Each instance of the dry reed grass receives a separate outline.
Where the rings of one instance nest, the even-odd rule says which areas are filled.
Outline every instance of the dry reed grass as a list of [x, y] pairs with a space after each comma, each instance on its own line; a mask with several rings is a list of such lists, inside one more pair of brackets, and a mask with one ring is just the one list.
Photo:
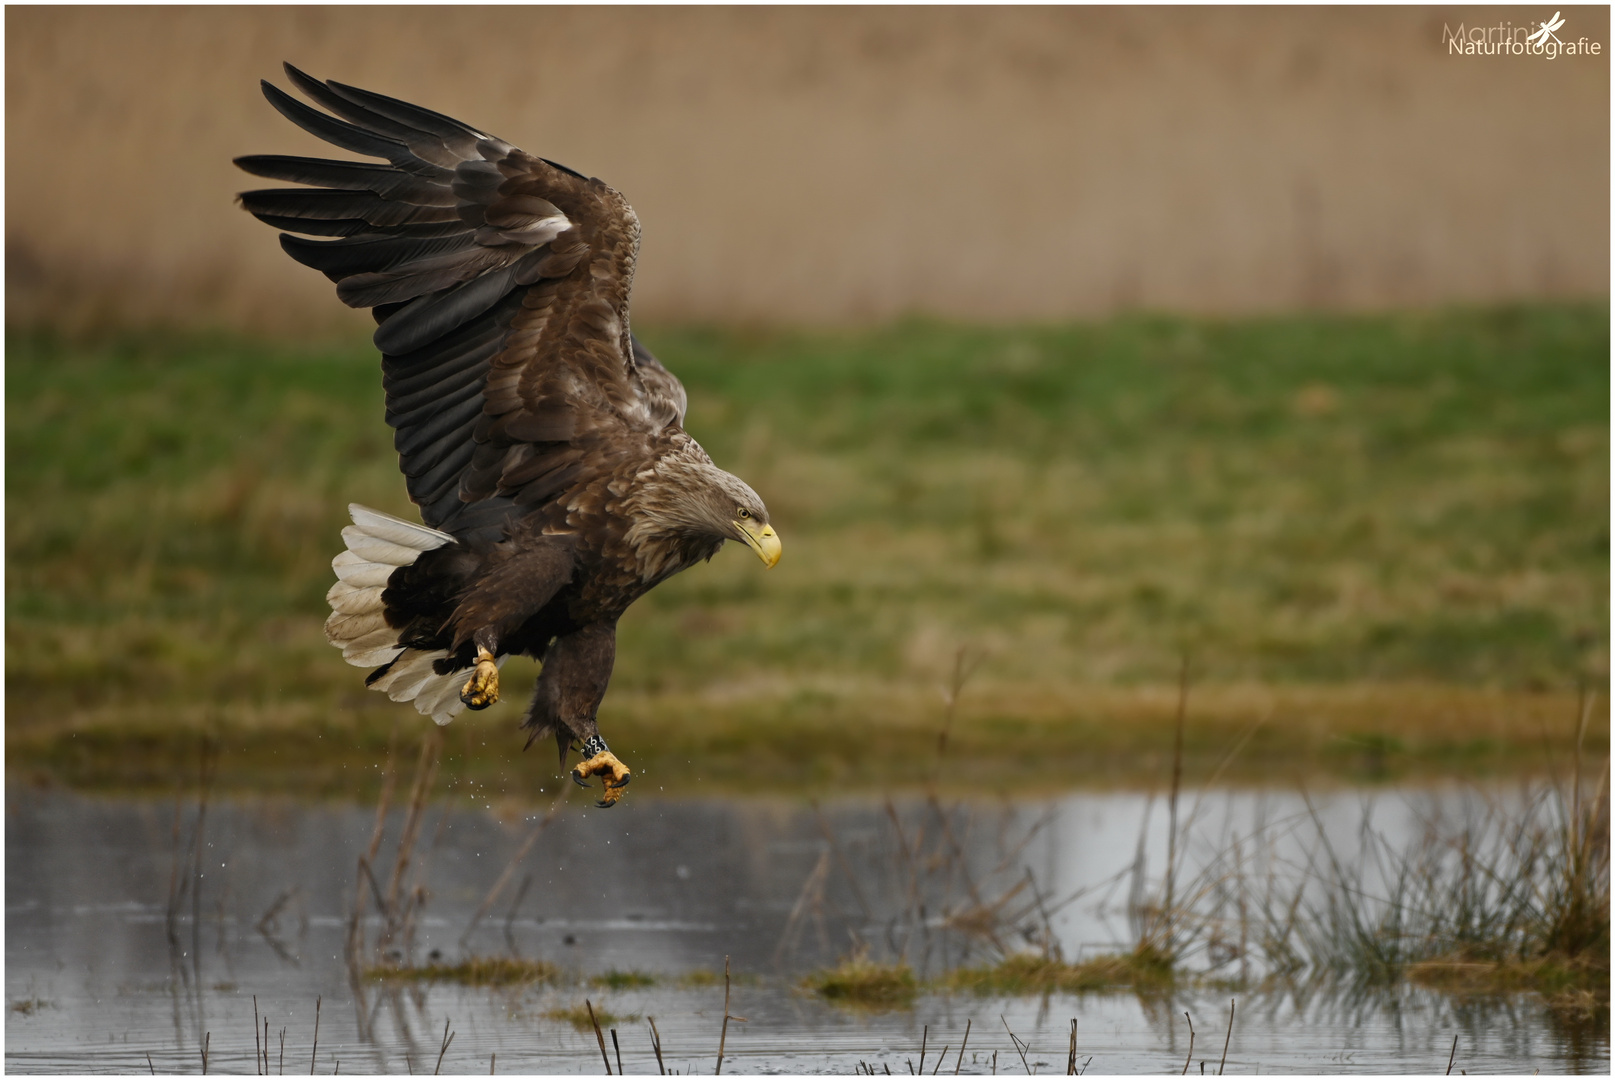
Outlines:
[[[116, 186], [89, 169], [18, 170], [8, 183], [8, 318], [85, 325], [171, 320], [255, 327], [279, 333], [346, 323], [326, 281], [282, 256], [268, 230], [232, 206], [231, 195], [253, 183], [229, 164], [243, 152], [311, 153], [319, 146], [266, 107], [255, 85], [289, 57], [314, 73], [418, 101], [616, 185], [631, 198], [647, 228], [635, 316], [728, 321], [870, 321], [922, 310], [978, 319], [1051, 318], [1132, 308], [1224, 312], [1300, 305], [1356, 308], [1526, 296], [1603, 295], [1608, 287], [1608, 115], [1602, 58], [1484, 65], [1444, 55], [1440, 19], [1414, 9], [627, 9], [253, 8], [103, 8], [20, 7], [7, 16], [8, 146], [15, 161], [66, 132], [122, 165]], [[1607, 13], [1589, 8], [1571, 16], [1580, 33], [1607, 40]], [[1554, 207], [1499, 239], [1495, 226], [1531, 206]], [[847, 258], [846, 236], [877, 257]], [[1496, 130], [1517, 131], [1528, 145], [1496, 140]]]

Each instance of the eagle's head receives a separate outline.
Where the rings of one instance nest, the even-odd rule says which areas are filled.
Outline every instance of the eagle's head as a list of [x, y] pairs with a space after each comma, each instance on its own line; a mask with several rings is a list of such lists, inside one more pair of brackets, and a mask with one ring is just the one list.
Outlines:
[[733, 540], [748, 545], [770, 569], [780, 560], [782, 545], [770, 522], [768, 511], [761, 498], [744, 481], [708, 462], [680, 462], [675, 464], [664, 461], [664, 468], [658, 470], [657, 483], [643, 486], [646, 497], [635, 509], [640, 520], [631, 533], [648, 526], [644, 532], [720, 541]]

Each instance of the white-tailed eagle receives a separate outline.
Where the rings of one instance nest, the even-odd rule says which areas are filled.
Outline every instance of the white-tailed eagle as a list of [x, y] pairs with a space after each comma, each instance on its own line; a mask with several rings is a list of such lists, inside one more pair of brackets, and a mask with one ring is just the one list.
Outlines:
[[628, 606], [661, 581], [714, 555], [727, 539], [745, 543], [771, 568], [782, 552], [764, 503], [746, 483], [717, 467], [683, 427], [684, 387], [630, 334], [629, 298], [641, 230], [635, 212], [613, 188], [433, 111], [335, 82], [321, 82], [287, 65], [292, 84], [324, 112], [263, 83], [268, 102], [300, 128], [370, 161], [263, 155], [236, 159], [252, 175], [307, 186], [250, 191], [239, 196], [247, 211], [280, 230], [285, 252], [334, 280], [341, 301], [374, 312], [386, 407], [406, 485], [424, 526], [353, 505], [325, 633], [353, 665], [372, 669], [366, 684], [446, 724], [461, 708], [484, 709], [499, 697], [499, 665], [508, 654], [531, 655], [543, 664], [524, 724], [532, 741], [553, 734], [563, 763], [574, 741], [582, 753], [573, 780], [602, 776], [602, 807], [618, 801], [631, 775], [600, 737], [596, 716], [613, 668], [616, 623]]

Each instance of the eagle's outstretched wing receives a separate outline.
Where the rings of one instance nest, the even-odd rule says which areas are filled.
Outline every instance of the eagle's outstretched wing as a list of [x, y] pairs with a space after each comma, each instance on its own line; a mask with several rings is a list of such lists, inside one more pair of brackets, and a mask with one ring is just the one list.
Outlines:
[[281, 245], [294, 259], [326, 273], [349, 306], [371, 308], [379, 325], [373, 340], [382, 353], [386, 407], [409, 492], [428, 525], [457, 532], [498, 526], [511, 514], [552, 500], [612, 461], [615, 448], [684, 420], [684, 388], [629, 334], [627, 308], [639, 238], [638, 220], [622, 196], [607, 186], [435, 112], [335, 82], [320, 82], [287, 64], [292, 84], [330, 114], [305, 105], [265, 81], [264, 95], [283, 116], [329, 143], [386, 163], [264, 155], [236, 159], [249, 174], [311, 186], [242, 193], [244, 208], [283, 232]]

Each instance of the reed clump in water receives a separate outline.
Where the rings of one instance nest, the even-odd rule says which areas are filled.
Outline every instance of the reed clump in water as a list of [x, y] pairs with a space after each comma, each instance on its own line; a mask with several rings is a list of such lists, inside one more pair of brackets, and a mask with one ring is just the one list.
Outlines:
[[1530, 785], [1513, 799], [1478, 794], [1457, 817], [1432, 815], [1413, 842], [1394, 845], [1363, 816], [1358, 853], [1337, 851], [1309, 799], [1310, 839], [1304, 818], [1295, 838], [1306, 846], [1305, 866], [1252, 875], [1240, 872], [1238, 853], [1219, 857], [1180, 890], [1178, 903], [1150, 909], [1156, 928], [1169, 919], [1177, 965], [1193, 957], [1210, 965], [1196, 975], [1204, 980], [1237, 960], [1240, 985], [1249, 984], [1245, 964], [1258, 981], [1334, 983], [1372, 991], [1410, 982], [1457, 996], [1486, 996], [1534, 990], [1557, 1016], [1570, 1021], [1608, 1024], [1610, 964], [1610, 864], [1608, 766], [1592, 786], [1578, 775], [1567, 783]]
[[1130, 953], [1102, 956], [1075, 963], [1066, 963], [1054, 957], [1029, 953], [1012, 955], [990, 966], [956, 969], [940, 980], [943, 988], [987, 994], [1031, 994], [1052, 992], [1084, 992], [1127, 989], [1144, 992], [1169, 989], [1174, 983], [1175, 975], [1170, 959], [1147, 943]]
[[1608, 1011], [1608, 996], [1597, 993], [1597, 984], [1608, 985], [1609, 968], [1590, 957], [1569, 958], [1550, 956], [1523, 960], [1487, 961], [1477, 962], [1448, 957], [1409, 965], [1406, 975], [1414, 983], [1454, 994], [1491, 994], [1525, 990], [1539, 992], [1551, 1006], [1578, 1013]]
[[[1326, 842], [1325, 892], [1321, 903], [1302, 905], [1308, 916], [1300, 935], [1314, 966], [1364, 982], [1388, 983], [1404, 978], [1449, 992], [1471, 994], [1535, 990], [1558, 1012], [1587, 1018], [1608, 1017], [1610, 965], [1610, 856], [1608, 759], [1593, 784], [1584, 779], [1582, 749], [1592, 706], [1589, 699], [1580, 711], [1574, 768], [1568, 780], [1531, 786], [1515, 802], [1490, 801], [1460, 822], [1428, 821], [1422, 839], [1400, 852], [1366, 830], [1365, 857], [1347, 869]], [[1382, 888], [1366, 888], [1363, 866], [1381, 866]]]
[[[675, 978], [674, 983], [682, 988], [696, 989], [722, 985], [725, 979], [724, 972], [703, 968], [688, 970]], [[733, 974], [731, 981], [736, 985], [758, 985], [760, 980], [758, 976], [750, 973], [739, 972]]]
[[370, 977], [388, 981], [425, 982], [449, 982], [475, 986], [504, 986], [559, 982], [564, 974], [559, 967], [544, 961], [505, 957], [472, 957], [454, 964], [435, 963], [415, 966], [379, 966], [366, 969], [365, 974]]
[[692, 969], [678, 976], [678, 985], [688, 988], [699, 988], [717, 985], [722, 977], [711, 969]]
[[632, 971], [624, 972], [613, 969], [601, 975], [595, 976], [589, 979], [590, 984], [616, 990], [649, 987], [657, 984], [658, 980], [655, 976], [646, 973]]
[[838, 1003], [877, 1008], [905, 1008], [911, 1006], [919, 990], [919, 984], [911, 968], [906, 964], [885, 964], [872, 961], [865, 955], [859, 954], [844, 959], [834, 968], [818, 972], [808, 978], [805, 985], [824, 998]]
[[569, 1007], [558, 1007], [547, 1010], [543, 1014], [546, 1018], [566, 1022], [579, 1031], [592, 1032], [597, 1025], [603, 1028], [608, 1028], [626, 1021], [638, 1021], [638, 1014], [632, 1014], [624, 1017], [613, 1014], [602, 1007], [595, 1007], [592, 1012], [587, 1004], [576, 1004]]
[[1414, 982], [1451, 992], [1475, 994], [1534, 989], [1555, 1009], [1590, 1016], [1608, 1013], [1610, 966], [1610, 854], [1606, 776], [1590, 797], [1553, 787], [1536, 793], [1522, 810], [1509, 815], [1493, 809], [1479, 823], [1432, 838], [1397, 862], [1391, 898], [1374, 922], [1349, 906], [1349, 892], [1332, 899], [1325, 947], [1389, 977], [1401, 973]]

